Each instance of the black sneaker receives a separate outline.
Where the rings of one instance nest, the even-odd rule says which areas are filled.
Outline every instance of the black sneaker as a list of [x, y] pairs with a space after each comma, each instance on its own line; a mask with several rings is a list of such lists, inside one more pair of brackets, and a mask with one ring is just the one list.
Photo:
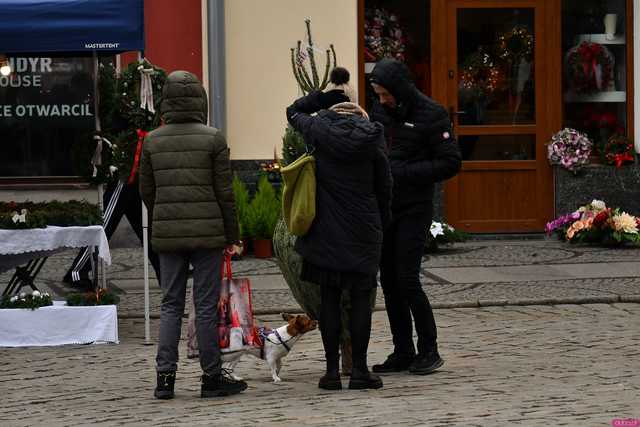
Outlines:
[[373, 365], [372, 370], [376, 373], [384, 373], [399, 372], [407, 370], [413, 361], [415, 356], [409, 355], [400, 355], [392, 352], [382, 364]]
[[154, 396], [158, 399], [164, 399], [162, 400], [171, 399], [174, 397], [175, 371], [169, 371], [167, 372], [157, 372], [157, 386], [154, 392]]
[[444, 363], [437, 350], [435, 350], [422, 355], [418, 355], [414, 361], [409, 368], [409, 372], [413, 374], [420, 375], [424, 375], [429, 374], [441, 367]]
[[349, 389], [354, 389], [358, 390], [367, 389], [378, 389], [383, 387], [383, 383], [380, 377], [369, 372], [368, 371], [362, 372], [354, 370], [351, 377], [349, 384]]
[[246, 382], [233, 379], [229, 371], [225, 369], [221, 369], [219, 373], [214, 375], [202, 374], [201, 398], [228, 396], [240, 393], [248, 388]]
[[319, 388], [327, 390], [342, 390], [342, 384], [339, 372], [327, 372], [324, 376], [320, 378], [318, 385]]

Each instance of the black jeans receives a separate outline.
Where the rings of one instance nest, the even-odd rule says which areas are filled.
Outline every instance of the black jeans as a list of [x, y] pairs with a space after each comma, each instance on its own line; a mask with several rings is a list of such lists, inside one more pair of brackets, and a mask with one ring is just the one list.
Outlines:
[[[103, 200], [104, 211], [103, 218], [103, 225], [107, 238], [110, 239], [125, 214], [131, 226], [141, 242], [143, 238], [142, 221], [142, 213], [141, 200], [137, 184], [130, 185], [119, 181], [114, 185], [107, 187], [104, 193]], [[64, 280], [70, 283], [76, 283], [89, 278], [89, 273], [91, 270], [90, 258], [91, 254], [91, 248], [83, 248], [77, 255], [68, 271], [66, 272]], [[149, 259], [156, 273], [159, 282], [160, 280], [160, 265], [158, 256], [154, 251], [150, 243], [149, 250]]]
[[[371, 328], [371, 303], [370, 298], [372, 289], [360, 289], [354, 286], [350, 291], [351, 302], [350, 319], [350, 329], [352, 345], [352, 352], [353, 370], [359, 372], [367, 372], [367, 353]], [[320, 327], [327, 365], [327, 371], [338, 371], [341, 322], [341, 303], [342, 289], [337, 286], [330, 286], [322, 285], [321, 292]]]
[[412, 314], [418, 338], [417, 346], [419, 354], [425, 354], [436, 348], [437, 338], [436, 324], [430, 303], [421, 285], [419, 277], [427, 230], [431, 222], [431, 212], [417, 212], [404, 215], [395, 216], [393, 222], [385, 232], [380, 269], [382, 287], [384, 294], [387, 313], [393, 338], [394, 352], [400, 355], [415, 355], [415, 349], [413, 341]]

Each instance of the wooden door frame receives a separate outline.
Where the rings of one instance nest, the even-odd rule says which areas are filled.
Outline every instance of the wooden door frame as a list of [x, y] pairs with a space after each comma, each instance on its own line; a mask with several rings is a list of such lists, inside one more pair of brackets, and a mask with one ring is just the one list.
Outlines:
[[[499, 134], [503, 132], [527, 134], [536, 133], [536, 161], [501, 162], [498, 168], [494, 162], [483, 162], [477, 161], [465, 164], [465, 170], [474, 170], [483, 169], [492, 164], [492, 170], [537, 169], [536, 180], [536, 188], [545, 190], [539, 191], [545, 200], [538, 200], [535, 212], [536, 221], [551, 219], [554, 214], [555, 198], [553, 180], [553, 171], [547, 162], [543, 161], [546, 157], [545, 141], [549, 139], [555, 129], [560, 129], [562, 106], [561, 73], [551, 76], [546, 70], [561, 69], [561, 44], [560, 35], [561, 14], [550, 14], [547, 4], [556, 4], [560, 9], [560, 2], [544, 0], [515, 0], [507, 2], [492, 0], [432, 0], [432, 32], [433, 71], [432, 78], [433, 98], [448, 108], [456, 102], [457, 92], [453, 86], [448, 83], [444, 86], [443, 81], [449, 82], [448, 72], [452, 67], [450, 61], [457, 62], [455, 39], [449, 36], [449, 29], [455, 29], [455, 15], [448, 15], [452, 3], [460, 7], [498, 8], [503, 7], [536, 8], [535, 22], [537, 50], [535, 60], [535, 76], [546, 75], [545, 79], [536, 83], [536, 125], [500, 126], [484, 126], [468, 127], [460, 134]], [[458, 187], [460, 178], [456, 177], [445, 183], [445, 215], [448, 221], [455, 222], [462, 219], [456, 217], [461, 195]], [[543, 29], [545, 34], [558, 34], [558, 37], [539, 37]], [[538, 222], [537, 229], [543, 231], [543, 224]], [[550, 103], [542, 100], [557, 100]]]
[[[537, 38], [537, 43], [545, 43], [546, 58], [543, 58], [550, 73], [547, 77], [544, 91], [545, 99], [553, 102], [546, 102], [546, 125], [542, 132], [548, 140], [563, 125], [563, 106], [562, 73], [554, 70], [562, 70], [562, 0], [537, 0], [535, 4], [543, 4], [543, 23], [547, 34], [558, 35], [553, 37]], [[449, 105], [447, 86], [440, 84], [447, 76], [448, 65], [447, 60], [450, 40], [446, 38], [448, 22], [441, 16], [446, 16], [448, 0], [431, 0], [430, 28], [431, 36], [431, 97], [443, 105]], [[633, 38], [634, 0], [626, 0], [627, 70], [627, 135], [631, 138], [635, 137], [634, 108], [634, 47]], [[358, 34], [358, 96], [361, 106], [365, 103], [364, 41], [365, 0], [357, 0]], [[550, 218], [555, 217], [555, 172], [545, 174], [551, 177], [538, 183], [551, 187], [552, 199], [542, 211], [543, 217]], [[457, 197], [454, 190], [458, 178], [454, 178], [445, 185], [445, 215], [450, 217], [452, 198]], [[486, 4], [504, 5], [504, 3], [494, 0], [478, 0]]]

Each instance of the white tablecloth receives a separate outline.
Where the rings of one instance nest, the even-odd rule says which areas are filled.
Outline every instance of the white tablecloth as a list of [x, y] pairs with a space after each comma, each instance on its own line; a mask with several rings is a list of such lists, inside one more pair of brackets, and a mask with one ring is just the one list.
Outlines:
[[118, 332], [117, 309], [115, 305], [95, 306], [77, 306], [71, 307], [64, 305], [66, 303], [56, 301], [53, 306], [42, 307], [35, 310], [25, 309], [0, 309], [0, 347], [43, 346], [52, 346], [69, 344], [110, 343], [118, 343]]
[[42, 256], [41, 252], [52, 251], [62, 248], [76, 248], [88, 246], [94, 246], [98, 248], [98, 255], [108, 265], [112, 264], [107, 237], [102, 226], [68, 227], [49, 226], [45, 228], [12, 230], [0, 229], [0, 258], [6, 258], [4, 261], [0, 259], [0, 264], [11, 267], [28, 261], [31, 253], [34, 259]]

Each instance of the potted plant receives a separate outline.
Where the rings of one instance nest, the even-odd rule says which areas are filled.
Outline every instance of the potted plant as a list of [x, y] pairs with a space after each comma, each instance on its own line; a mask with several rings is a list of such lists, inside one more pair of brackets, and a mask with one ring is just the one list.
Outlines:
[[264, 174], [259, 180], [257, 191], [247, 208], [246, 213], [246, 222], [247, 234], [253, 237], [253, 243], [254, 255], [259, 258], [267, 258], [272, 256], [272, 240], [276, 226], [280, 217], [281, 208], [279, 199], [272, 185]]
[[252, 236], [248, 235], [248, 220], [247, 216], [248, 214], [250, 197], [249, 192], [244, 182], [234, 173], [232, 184], [234, 195], [239, 228], [240, 237], [244, 244], [246, 251], [251, 243], [250, 241]]

